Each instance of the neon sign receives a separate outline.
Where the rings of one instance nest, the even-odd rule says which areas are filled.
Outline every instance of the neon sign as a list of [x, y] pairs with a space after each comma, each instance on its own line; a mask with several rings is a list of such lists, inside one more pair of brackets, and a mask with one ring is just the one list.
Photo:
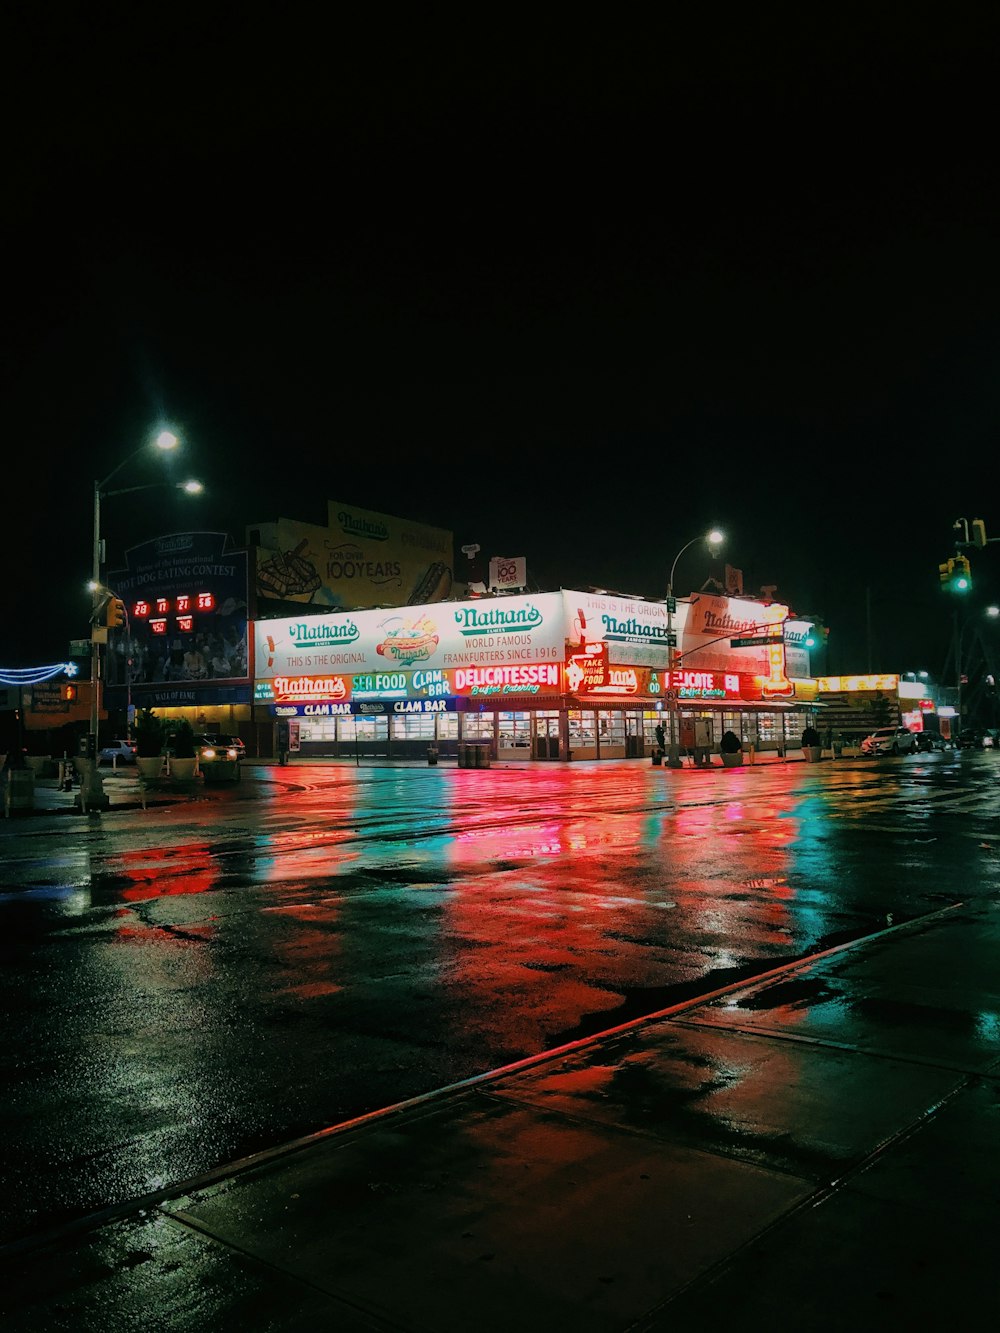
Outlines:
[[[148, 619], [153, 627], [155, 618], [162, 618], [173, 612], [181, 616], [188, 616], [188, 626], [180, 625], [182, 629], [191, 629], [190, 615], [192, 611], [207, 612], [216, 610], [216, 600], [214, 594], [207, 592], [200, 592], [196, 594], [180, 594], [172, 600], [165, 597], [157, 597], [151, 600], [139, 599], [133, 603], [131, 615], [134, 620]], [[154, 628], [154, 632], [163, 633], [163, 629], [158, 630]]]
[[536, 694], [559, 693], [561, 668], [560, 662], [513, 666], [477, 666], [453, 669], [455, 694], [479, 697], [512, 694]]
[[739, 673], [726, 673], [677, 669], [670, 673], [669, 687], [677, 691], [678, 698], [739, 698], [741, 694], [741, 679]]
[[858, 692], [896, 690], [899, 684], [899, 677], [895, 674], [866, 674], [862, 675], [819, 677], [817, 681], [819, 692]]
[[586, 646], [580, 653], [570, 655], [566, 671], [568, 687], [574, 694], [605, 689], [608, 684], [608, 655], [606, 643], [594, 643]]
[[350, 689], [342, 676], [298, 676], [292, 677], [282, 676], [275, 678], [272, 684], [273, 698], [280, 701], [299, 699], [320, 699], [334, 701], [349, 697]]

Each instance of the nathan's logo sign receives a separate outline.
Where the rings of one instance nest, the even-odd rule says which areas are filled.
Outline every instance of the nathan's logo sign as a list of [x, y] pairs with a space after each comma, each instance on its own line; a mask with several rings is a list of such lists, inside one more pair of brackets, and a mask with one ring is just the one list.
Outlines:
[[411, 665], [415, 662], [428, 660], [436, 650], [439, 642], [439, 636], [436, 631], [436, 626], [427, 616], [421, 616], [416, 620], [402, 623], [387, 633], [384, 639], [376, 645], [376, 653], [404, 666]]
[[339, 647], [352, 645], [359, 637], [360, 632], [355, 623], [348, 618], [327, 623], [298, 622], [287, 627], [289, 636], [296, 647]]
[[558, 693], [561, 664], [556, 663], [516, 666], [455, 668], [453, 674], [456, 694], [481, 697], [492, 695]]
[[543, 624], [544, 617], [536, 607], [531, 606], [508, 609], [499, 606], [487, 608], [479, 606], [462, 608], [453, 614], [460, 634], [465, 637], [486, 635], [497, 636], [521, 630], [535, 630]]
[[357, 518], [347, 511], [341, 511], [337, 517], [342, 531], [354, 537], [377, 541], [388, 541], [389, 534], [387, 529], [383, 523], [369, 519]]
[[642, 642], [667, 647], [668, 643], [667, 629], [665, 624], [644, 622], [633, 617], [621, 619], [612, 614], [605, 614], [601, 617], [604, 629], [604, 637], [607, 642], [630, 643]]
[[763, 608], [754, 615], [746, 616], [734, 616], [727, 612], [719, 613], [706, 607], [703, 618], [704, 631], [724, 635], [731, 633], [743, 632], [758, 628], [757, 622], [763, 617]]
[[343, 699], [348, 696], [348, 688], [342, 676], [280, 676], [275, 678], [272, 684], [273, 696], [276, 701], [282, 701], [296, 699], [315, 699], [334, 700]]

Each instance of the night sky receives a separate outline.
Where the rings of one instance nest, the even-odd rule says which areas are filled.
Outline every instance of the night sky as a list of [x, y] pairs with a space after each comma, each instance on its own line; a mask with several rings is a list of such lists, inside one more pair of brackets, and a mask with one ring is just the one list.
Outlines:
[[[955, 519], [981, 517], [1000, 539], [997, 477], [1000, 245], [993, 21], [919, 7], [838, 9], [803, 20], [794, 9], [712, 8], [701, 31], [619, 15], [603, 27], [495, 9], [443, 24], [438, 10], [359, 21], [275, 7], [264, 20], [238, 5], [179, 6], [136, 20], [126, 8], [58, 5], [13, 21], [4, 216], [3, 463], [7, 556], [0, 666], [58, 661], [88, 629], [92, 486], [140, 446], [153, 424], [172, 423], [186, 441], [174, 473], [204, 479], [209, 492], [195, 502], [166, 487], [106, 500], [103, 525], [112, 568], [138, 540], [191, 527], [232, 532], [280, 516], [323, 522], [327, 497], [453, 530], [456, 544], [478, 542], [486, 555], [525, 555], [532, 587], [588, 586], [661, 597], [678, 549], [714, 523], [728, 534], [724, 559], [714, 564], [695, 547], [678, 564], [676, 590], [684, 595], [729, 563], [743, 570], [748, 595], [769, 584], [798, 612], [830, 623], [830, 671], [943, 669], [953, 606], [938, 588], [937, 565], [954, 551]], [[1000, 542], [972, 555], [977, 601], [1000, 599]], [[162, 464], [138, 457], [117, 477], [122, 487], [160, 479]]]

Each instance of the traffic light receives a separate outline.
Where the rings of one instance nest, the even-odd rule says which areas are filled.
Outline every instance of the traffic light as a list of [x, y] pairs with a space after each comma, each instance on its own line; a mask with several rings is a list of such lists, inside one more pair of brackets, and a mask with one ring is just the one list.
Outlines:
[[63, 698], [65, 701], [72, 702], [76, 701], [78, 697], [78, 686], [74, 684], [63, 684]]
[[943, 587], [949, 588], [952, 582], [954, 567], [954, 560], [949, 558], [946, 562], [939, 564], [939, 580]]
[[953, 570], [950, 587], [952, 591], [962, 594], [969, 592], [972, 587], [971, 571], [968, 559], [965, 555], [956, 555], [953, 560]]
[[977, 518], [972, 520], [971, 525], [973, 542], [976, 547], [983, 548], [987, 543], [986, 529], [984, 520]]
[[107, 605], [107, 624], [108, 628], [112, 628], [119, 627], [125, 624], [126, 616], [125, 606], [122, 600], [115, 598], [111, 598]]
[[805, 646], [810, 649], [817, 648], [824, 648], [827, 644], [829, 633], [829, 629], [823, 625], [813, 624], [807, 634], [805, 641]]

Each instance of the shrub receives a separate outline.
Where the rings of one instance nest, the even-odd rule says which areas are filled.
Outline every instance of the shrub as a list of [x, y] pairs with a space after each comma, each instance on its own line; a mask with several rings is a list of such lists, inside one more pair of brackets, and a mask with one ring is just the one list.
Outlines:
[[174, 757], [180, 759], [194, 758], [196, 753], [193, 727], [188, 719], [182, 718], [172, 725], [169, 741], [169, 746]]
[[160, 755], [162, 751], [164, 735], [164, 724], [162, 719], [157, 717], [150, 709], [137, 712], [134, 728], [134, 736], [136, 743], [138, 757], [151, 758]]
[[804, 729], [801, 739], [801, 748], [806, 748], [819, 747], [822, 743], [820, 733], [814, 728], [810, 726]]
[[740, 738], [732, 730], [728, 730], [722, 734], [720, 742], [720, 752], [732, 754], [739, 753], [742, 749], [742, 744]]

